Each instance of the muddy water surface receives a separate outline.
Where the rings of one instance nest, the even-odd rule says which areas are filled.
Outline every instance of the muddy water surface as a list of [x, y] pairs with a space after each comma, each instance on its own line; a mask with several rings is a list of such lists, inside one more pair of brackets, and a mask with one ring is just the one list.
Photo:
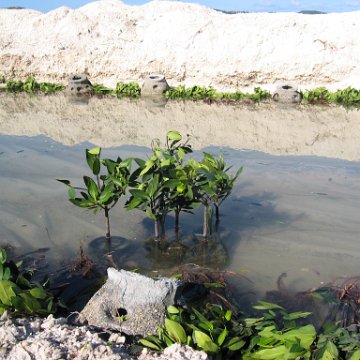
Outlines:
[[[120, 206], [112, 212], [113, 258], [120, 267], [154, 270], [190, 262], [211, 266], [244, 271], [260, 292], [275, 288], [278, 275], [287, 273], [286, 283], [290, 289], [303, 290], [320, 284], [338, 276], [359, 274], [360, 250], [359, 240], [360, 186], [360, 147], [357, 141], [360, 131], [360, 117], [358, 111], [347, 111], [341, 108], [279, 108], [271, 104], [247, 107], [222, 106], [193, 103], [177, 103], [157, 104], [147, 101], [136, 102], [91, 98], [88, 103], [75, 102], [63, 96], [45, 97], [12, 96], [0, 94], [0, 244], [12, 244], [17, 254], [24, 254], [38, 249], [44, 249], [32, 259], [40, 263], [49, 271], [55, 271], [76, 257], [81, 241], [91, 257], [101, 262], [107, 249], [102, 240], [104, 222], [101, 214], [96, 215], [72, 206], [67, 200], [66, 189], [55, 178], [67, 178], [80, 185], [81, 176], [87, 173], [83, 149], [96, 145], [103, 146], [105, 157], [147, 156], [152, 137], [163, 138], [168, 130], [175, 129], [192, 135], [196, 158], [200, 158], [202, 150], [223, 154], [228, 163], [245, 168], [231, 196], [223, 205], [220, 225], [207, 247], [200, 242], [201, 214], [182, 217], [181, 244], [171, 244], [171, 251], [162, 252], [151, 245], [151, 223], [138, 211], [128, 212]], [[173, 238], [171, 217], [167, 224], [169, 239]]]

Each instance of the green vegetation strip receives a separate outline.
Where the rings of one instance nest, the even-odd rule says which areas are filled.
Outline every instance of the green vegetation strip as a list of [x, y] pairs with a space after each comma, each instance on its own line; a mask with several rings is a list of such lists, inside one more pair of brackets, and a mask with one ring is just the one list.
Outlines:
[[[317, 334], [315, 327], [310, 324], [303, 325], [304, 321], [311, 313], [307, 312], [300, 312], [288, 313], [282, 306], [262, 301], [253, 308], [261, 312], [257, 318], [248, 318], [244, 315], [239, 317], [233, 314], [231, 310], [225, 309], [220, 305], [208, 304], [200, 311], [194, 308], [188, 309], [172, 306], [168, 307], [164, 326], [160, 327], [157, 335], [151, 335], [139, 340], [140, 344], [158, 352], [175, 343], [185, 344], [195, 349], [204, 351], [215, 359], [241, 359], [245, 360], [260, 359], [266, 360], [299, 359], [329, 360], [342, 359], [356, 360], [360, 359], [360, 333], [355, 329], [345, 329], [332, 324], [325, 324]], [[297, 325], [298, 321], [302, 321], [302, 325]]]
[[[250, 100], [254, 102], [258, 102], [266, 100], [272, 97], [271, 93], [259, 87], [255, 87], [253, 93], [241, 92], [239, 89], [234, 92], [222, 92], [215, 90], [212, 86], [204, 87], [196, 85], [191, 87], [185, 87], [183, 84], [163, 92], [165, 97], [172, 100], [195, 100], [227, 102], [238, 102]], [[331, 104], [341, 105], [348, 108], [350, 107], [360, 108], [360, 90], [350, 87], [332, 92], [324, 87], [317, 87], [317, 88], [301, 92], [304, 104], [322, 104], [326, 105]], [[26, 81], [16, 80], [7, 80], [4, 76], [0, 76], [0, 91], [13, 93], [20, 92], [34, 93], [41, 92], [46, 94], [65, 90], [65, 85], [56, 83], [42, 82], [37, 82], [33, 76], [29, 76]], [[110, 95], [120, 97], [127, 97], [136, 98], [141, 95], [141, 88], [137, 82], [132, 82], [126, 83], [122, 82], [118, 82], [115, 89], [109, 88], [101, 84], [94, 84], [91, 88], [90, 93], [96, 95]]]

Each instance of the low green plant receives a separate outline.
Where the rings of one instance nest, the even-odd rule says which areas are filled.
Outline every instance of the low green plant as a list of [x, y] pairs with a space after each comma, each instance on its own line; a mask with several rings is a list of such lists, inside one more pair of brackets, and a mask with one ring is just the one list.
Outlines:
[[103, 86], [105, 85], [99, 84], [94, 84], [93, 86], [92, 84], [91, 90], [94, 94], [99, 95], [103, 95], [112, 94], [114, 93], [113, 89]]
[[[244, 318], [240, 319], [233, 315], [232, 311], [219, 305], [207, 304], [202, 311], [192, 308], [188, 310], [170, 305], [167, 310], [165, 324], [159, 328], [158, 335], [149, 336], [139, 341], [142, 345], [158, 351], [175, 343], [186, 344], [198, 350], [202, 350], [210, 354], [216, 359], [228, 359], [233, 358], [240, 359], [295, 359], [308, 356], [311, 352], [311, 348], [316, 336], [315, 328], [311, 325], [301, 326], [296, 326], [295, 320], [306, 317], [309, 313], [288, 313], [281, 307], [274, 304], [262, 302], [257, 307], [268, 311], [260, 318]], [[280, 327], [278, 323], [279, 311], [282, 319]]]
[[12, 261], [7, 259], [7, 252], [2, 248], [0, 248], [0, 314], [2, 314], [6, 311], [16, 314], [32, 314], [45, 315], [55, 313], [59, 305], [61, 305], [46, 288], [49, 284], [47, 278], [41, 283], [32, 281], [32, 272], [28, 271], [20, 271], [21, 262], [16, 264]]
[[0, 83], [6, 83], [6, 79], [5, 76], [1, 75], [0, 76]]
[[139, 84], [135, 82], [124, 83], [122, 82], [118, 82], [115, 89], [115, 93], [117, 97], [133, 97], [135, 98], [140, 96], [141, 92], [141, 90]]
[[158, 333], [139, 340], [140, 345], [156, 351], [160, 351], [174, 343], [187, 344], [195, 349], [205, 351], [214, 359], [274, 360], [298, 360], [302, 359], [325, 360], [360, 360], [360, 334], [355, 326], [347, 329], [338, 327], [334, 324], [327, 324], [317, 333], [312, 324], [298, 325], [297, 321], [303, 322], [312, 313], [306, 312], [295, 312], [289, 313], [281, 306], [263, 301], [259, 302], [254, 308], [261, 313], [259, 317], [236, 316], [229, 310], [219, 305], [207, 304], [203, 309], [199, 310], [193, 308], [185, 309], [181, 307], [169, 306], [167, 310], [165, 324], [159, 328]]
[[35, 93], [37, 92], [50, 93], [64, 90], [64, 86], [62, 84], [50, 83], [46, 82], [38, 83], [33, 76], [29, 76], [24, 82], [20, 80], [16, 81], [14, 80], [10, 80], [6, 81], [6, 87], [1, 90], [15, 93], [24, 91], [28, 93]]
[[183, 85], [179, 85], [164, 92], [164, 96], [170, 99], [181, 99], [204, 100], [217, 100], [234, 101], [238, 101], [246, 99], [249, 99], [255, 102], [259, 102], [267, 99], [271, 97], [271, 94], [267, 91], [257, 87], [254, 89], [254, 93], [242, 93], [239, 89], [235, 92], [220, 92], [216, 91], [213, 87], [202, 87], [197, 85], [187, 88]]
[[271, 98], [271, 93], [266, 90], [262, 89], [259, 87], [255, 87], [254, 89], [254, 93], [250, 94], [249, 94], [244, 95], [255, 102], [258, 102]]

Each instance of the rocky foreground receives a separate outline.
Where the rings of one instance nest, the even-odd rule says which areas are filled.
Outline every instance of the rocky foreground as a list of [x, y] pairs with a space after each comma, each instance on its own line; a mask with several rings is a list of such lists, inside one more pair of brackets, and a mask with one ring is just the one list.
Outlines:
[[52, 315], [45, 319], [36, 318], [30, 319], [23, 318], [17, 319], [11, 319], [5, 313], [0, 320], [0, 359], [15, 360], [58, 360], [62, 359], [83, 360], [93, 359], [112, 360], [151, 359], [165, 360], [169, 359], [178, 360], [182, 359], [201, 360], [209, 359], [204, 352], [197, 352], [186, 346], [174, 345], [166, 350], [161, 354], [152, 354], [145, 349], [141, 353], [129, 355], [130, 348], [124, 344], [125, 338], [116, 333], [112, 334], [105, 332], [101, 334], [85, 326], [77, 326], [69, 325], [64, 318], [55, 319]]
[[154, 1], [142, 6], [129, 6], [117, 0], [100, 0], [75, 10], [63, 7], [45, 14], [31, 10], [0, 10], [0, 74], [13, 78], [24, 77], [31, 73], [40, 80], [65, 80], [72, 73], [86, 73], [92, 81], [112, 86], [119, 80], [141, 80], [150, 73], [164, 73], [171, 86], [178, 83], [208, 85], [221, 89], [250, 88], [259, 85], [273, 91], [278, 83], [291, 82], [303, 89], [324, 85], [330, 88], [360, 87], [360, 69], [358, 65], [360, 22], [360, 12], [309, 15], [292, 13], [254, 13], [229, 15], [199, 5], [170, 1]]

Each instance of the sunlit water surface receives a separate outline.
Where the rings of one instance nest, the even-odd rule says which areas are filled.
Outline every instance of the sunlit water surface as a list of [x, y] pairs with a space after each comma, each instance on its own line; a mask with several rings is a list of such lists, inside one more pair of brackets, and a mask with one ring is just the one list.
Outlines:
[[[272, 155], [259, 151], [241, 149], [241, 131], [236, 144], [236, 128], [230, 128], [236, 122], [245, 126], [248, 118], [254, 129], [258, 128], [254, 109], [232, 109], [222, 117], [218, 114], [218, 122], [230, 124], [218, 133], [215, 120], [210, 117], [209, 127], [215, 127], [210, 137], [205, 123], [200, 128], [192, 114], [195, 108], [176, 105], [177, 109], [169, 109], [168, 103], [162, 107], [150, 107], [146, 104], [127, 103], [131, 122], [127, 122], [123, 112], [126, 104], [116, 111], [116, 99], [110, 99], [108, 112], [104, 106], [99, 122], [93, 122], [94, 108], [88, 105], [71, 103], [60, 97], [45, 100], [31, 99], [36, 105], [20, 108], [15, 99], [3, 97], [0, 115], [0, 244], [11, 245], [14, 255], [27, 255], [27, 264], [54, 275], [67, 268], [78, 256], [80, 244], [84, 245], [85, 253], [97, 263], [107, 265], [105, 253], [112, 250], [112, 257], [117, 266], [128, 269], [136, 268], [145, 273], [166, 273], [165, 269], [175, 269], [179, 264], [192, 263], [208, 267], [237, 271], [251, 281], [251, 289], [260, 294], [276, 288], [276, 281], [281, 274], [286, 273], [285, 284], [290, 290], [299, 291], [318, 286], [340, 276], [350, 276], [359, 274], [360, 252], [359, 238], [360, 188], [360, 162], [343, 159], [357, 156], [359, 150], [353, 142], [344, 143], [338, 159], [313, 156], [313, 149], [294, 151], [281, 149], [293, 141], [300, 143], [308, 139], [278, 139], [280, 155]], [[112, 158], [133, 156], [145, 158], [149, 153], [149, 146], [153, 137], [163, 138], [169, 129], [178, 129], [192, 134], [195, 148], [194, 157], [200, 159], [204, 151], [223, 155], [227, 163], [233, 165], [234, 171], [241, 166], [245, 169], [237, 181], [231, 196], [222, 205], [220, 224], [206, 245], [201, 240], [202, 213], [200, 209], [193, 215], [182, 215], [180, 243], [174, 242], [173, 217], [169, 217], [166, 225], [169, 247], [157, 248], [151, 240], [153, 225], [139, 210], [128, 211], [123, 208], [124, 201], [111, 211], [111, 219], [113, 239], [110, 249], [103, 240], [104, 220], [102, 213], [97, 214], [75, 207], [67, 201], [66, 188], [54, 179], [65, 178], [80, 186], [82, 176], [89, 173], [85, 160], [84, 151], [95, 144], [103, 146], [103, 156]], [[301, 120], [302, 109], [267, 109], [273, 111], [289, 112], [290, 126]], [[196, 105], [196, 112], [221, 112], [217, 106]], [[113, 131], [110, 144], [106, 146], [107, 123]], [[329, 152], [334, 151], [332, 138], [330, 144], [322, 143], [319, 149], [329, 148]], [[312, 121], [320, 118], [329, 114], [319, 109]], [[72, 135], [86, 133], [88, 138], [77, 141]], [[265, 132], [262, 136], [265, 152], [269, 144]], [[179, 113], [164, 123], [167, 112]], [[255, 139], [256, 149], [261, 151], [261, 142]], [[276, 138], [270, 128], [268, 139]], [[261, 132], [253, 130], [252, 134], [255, 138]], [[28, 135], [21, 133], [21, 129], [28, 129]], [[135, 110], [137, 127], [132, 119]], [[133, 135], [123, 138], [123, 132]], [[259, 109], [259, 115], [264, 114], [264, 109]]]

